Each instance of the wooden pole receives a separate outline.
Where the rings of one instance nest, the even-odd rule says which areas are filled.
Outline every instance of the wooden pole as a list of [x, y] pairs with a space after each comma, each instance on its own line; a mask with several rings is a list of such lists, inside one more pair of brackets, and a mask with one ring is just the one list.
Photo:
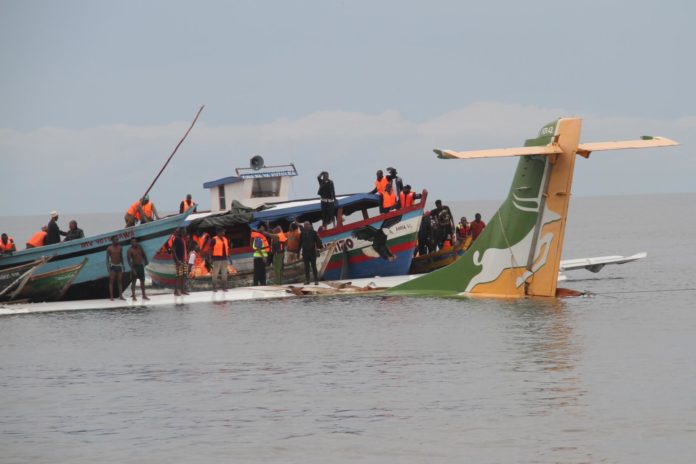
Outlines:
[[193, 121], [188, 129], [184, 135], [178, 143], [162, 167], [159, 172], [145, 192], [141, 197], [145, 197], [150, 191], [153, 187], [156, 182], [175, 154], [180, 146], [184, 141], [196, 123], [199, 116], [204, 108], [203, 104], [198, 111]]

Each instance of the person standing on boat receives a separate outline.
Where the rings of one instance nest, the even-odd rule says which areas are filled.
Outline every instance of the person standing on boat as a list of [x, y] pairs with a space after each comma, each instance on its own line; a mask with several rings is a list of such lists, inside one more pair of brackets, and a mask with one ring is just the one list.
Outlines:
[[456, 226], [456, 235], [457, 241], [462, 242], [466, 242], [469, 236], [471, 236], [471, 228], [469, 223], [466, 217], [462, 217], [459, 222]]
[[197, 204], [193, 202], [192, 197], [193, 196], [189, 193], [186, 197], [184, 201], [183, 199], [180, 204], [179, 213], [182, 214], [187, 211], [192, 207], [197, 207]]
[[185, 286], [185, 280], [187, 276], [187, 269], [188, 255], [186, 250], [185, 233], [181, 228], [177, 228], [174, 233], [174, 239], [171, 246], [172, 254], [175, 264], [176, 273], [175, 290], [174, 296], [184, 295], [188, 295]]
[[109, 275], [109, 294], [110, 300], [114, 301], [113, 292], [113, 286], [115, 280], [118, 284], [118, 298], [121, 300], [125, 300], [122, 295], [123, 291], [122, 274], [124, 268], [123, 263], [122, 248], [118, 241], [118, 238], [115, 234], [111, 239], [112, 244], [107, 247], [106, 252], [106, 264]]
[[413, 205], [415, 199], [419, 199], [423, 196], [421, 194], [417, 194], [411, 191], [411, 185], [406, 185], [400, 193], [399, 196], [398, 207], [399, 209], [409, 207]]
[[47, 235], [45, 239], [44, 245], [48, 245], [58, 243], [61, 241], [61, 235], [66, 236], [68, 232], [61, 231], [57, 223], [59, 215], [56, 211], [50, 212], [51, 218], [47, 226]]
[[229, 246], [229, 241], [225, 236], [225, 232], [223, 228], [218, 228], [216, 231], [216, 235], [210, 239], [210, 245], [209, 249], [210, 257], [210, 261], [212, 264], [212, 272], [211, 276], [213, 293], [217, 291], [217, 284], [218, 276], [220, 276], [222, 283], [222, 288], [223, 292], [227, 292], [228, 278], [228, 260], [230, 251]]
[[449, 207], [442, 204], [442, 201], [438, 199], [435, 203], [436, 207], [431, 212], [431, 217], [434, 218], [437, 223], [437, 227], [435, 239], [435, 244], [440, 248], [442, 248], [447, 236], [452, 236], [454, 232], [454, 227], [453, 216]]
[[383, 170], [378, 170], [376, 173], [376, 179], [374, 185], [375, 185], [374, 189], [369, 192], [371, 194], [380, 194], [386, 190], [386, 186], [389, 182], [387, 178], [383, 174]]
[[418, 255], [423, 256], [427, 254], [431, 251], [432, 247], [432, 230], [430, 216], [430, 211], [425, 211], [419, 228], [418, 235]]
[[68, 241], [83, 238], [85, 237], [83, 230], [77, 227], [77, 223], [74, 219], [69, 222], [69, 229], [66, 234], [64, 241]]
[[45, 245], [45, 240], [47, 235], [47, 231], [48, 227], [46, 226], [42, 226], [41, 230], [33, 235], [26, 243], [26, 248], [28, 249], [32, 248], [41, 247]]
[[253, 286], [266, 285], [266, 262], [268, 258], [269, 250], [268, 240], [265, 235], [265, 227], [263, 224], [259, 224], [257, 231], [252, 230], [251, 235], [251, 247], [253, 251]]
[[285, 256], [286, 254], [286, 263], [294, 262], [299, 260], [300, 242], [300, 228], [297, 222], [293, 221], [290, 225], [290, 229], [286, 235], [287, 240], [286, 249]]
[[386, 178], [388, 182], [393, 184], [393, 189], [397, 197], [398, 202], [401, 193], [404, 188], [402, 178], [398, 176], [396, 168], [391, 167], [387, 167], [387, 174]]
[[131, 246], [127, 254], [128, 263], [131, 270], [131, 282], [132, 300], [137, 300], [135, 294], [136, 280], [140, 280], [140, 284], [143, 300], [150, 300], [146, 295], [145, 286], [145, 266], [149, 263], [142, 247], [138, 242], [138, 238], [131, 238]]
[[13, 238], [8, 236], [5, 232], [0, 237], [0, 255], [5, 254], [11, 254], [16, 251], [16, 247]]
[[150, 222], [156, 219], [160, 219], [160, 218], [154, 205], [149, 199], [149, 195], [146, 195], [131, 205], [124, 218], [125, 219], [126, 227], [133, 227], [138, 219], [142, 225], [142, 223]]
[[319, 174], [317, 179], [319, 183], [319, 188], [317, 193], [321, 199], [321, 207], [322, 223], [324, 227], [334, 223], [336, 198], [334, 184], [332, 180], [330, 180], [328, 172], [324, 171]]
[[305, 221], [300, 238], [300, 253], [301, 253], [304, 265], [305, 277], [305, 285], [310, 284], [310, 266], [313, 274], [315, 285], [318, 285], [318, 277], [316, 259], [317, 261], [317, 250], [322, 249], [322, 243], [317, 233], [313, 228], [311, 223], [309, 221]]
[[482, 231], [485, 229], [486, 225], [484, 221], [482, 221], [480, 213], [476, 213], [474, 221], [470, 223], [472, 242], [476, 240]]
[[384, 214], [397, 208], [397, 195], [393, 192], [392, 185], [389, 183], [386, 184], [385, 191], [379, 194], [381, 199], [380, 208], [380, 213]]

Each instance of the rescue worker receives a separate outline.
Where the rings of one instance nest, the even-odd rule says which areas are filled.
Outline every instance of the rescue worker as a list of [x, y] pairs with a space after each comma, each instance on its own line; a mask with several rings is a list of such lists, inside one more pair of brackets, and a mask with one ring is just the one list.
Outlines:
[[287, 245], [287, 237], [280, 226], [276, 226], [273, 230], [273, 233], [263, 233], [271, 242], [272, 261], [274, 273], [274, 283], [277, 285], [282, 285], [283, 270], [284, 266], [285, 252]]
[[40, 231], [34, 234], [29, 240], [26, 244], [26, 248], [28, 249], [30, 248], [41, 247], [45, 245], [45, 241], [47, 234], [47, 226], [43, 226]]
[[69, 222], [69, 229], [66, 234], [64, 241], [68, 241], [83, 238], [85, 237], [83, 230], [77, 227], [77, 223], [74, 219]]
[[294, 262], [299, 260], [300, 240], [300, 234], [301, 234], [299, 226], [297, 222], [293, 221], [290, 225], [290, 229], [286, 235], [287, 242], [285, 256], [286, 254], [286, 263]]
[[389, 181], [383, 174], [383, 170], [378, 170], [376, 173], [375, 188], [368, 193], [375, 194], [380, 194], [385, 191], [387, 185]]
[[174, 260], [176, 269], [175, 296], [188, 295], [185, 285], [188, 272], [187, 268], [188, 256], [185, 237], [185, 230], [182, 228], [177, 228], [174, 233], [174, 239], [171, 246], [172, 256]]
[[211, 274], [213, 291], [217, 291], [216, 286], [218, 276], [221, 276], [223, 293], [227, 291], [228, 279], [228, 266], [227, 266], [230, 253], [229, 242], [226, 236], [223, 228], [218, 228], [215, 236], [210, 239], [210, 260], [212, 264], [212, 276]]
[[386, 187], [384, 192], [380, 193], [381, 200], [380, 205], [380, 213], [384, 214], [392, 210], [397, 208], [397, 198], [395, 193], [393, 192], [391, 184], [387, 183]]
[[16, 251], [16, 247], [13, 238], [8, 236], [5, 232], [0, 237], [0, 255], [5, 254], [11, 254]]
[[485, 222], [481, 220], [481, 214], [476, 212], [475, 216], [475, 220], [470, 223], [472, 241], [475, 241], [481, 233], [485, 229], [486, 225]]
[[411, 191], [411, 185], [406, 185], [400, 193], [399, 198], [398, 207], [399, 209], [409, 207], [413, 205], [415, 199], [419, 199], [423, 196], [421, 194], [417, 194]]
[[313, 274], [315, 285], [318, 285], [318, 275], [316, 262], [317, 256], [317, 250], [321, 249], [323, 245], [317, 233], [313, 228], [311, 223], [309, 221], [305, 221], [301, 232], [300, 241], [300, 251], [304, 263], [305, 279], [305, 285], [310, 284], [310, 266]]
[[160, 219], [154, 204], [149, 200], [149, 196], [146, 195], [131, 205], [124, 218], [125, 219], [126, 227], [131, 227], [135, 225], [137, 219], [142, 225], [142, 223], [150, 222], [156, 219]]
[[324, 227], [331, 223], [333, 224], [335, 215], [336, 198], [333, 180], [329, 180], [329, 174], [325, 170], [319, 174], [317, 179], [319, 183], [319, 188], [317, 193], [321, 199], [321, 207], [322, 223]]
[[60, 230], [59, 226], [57, 225], [57, 221], [59, 217], [58, 213], [55, 210], [50, 213], [51, 218], [47, 226], [47, 235], [44, 242], [44, 245], [48, 245], [58, 243], [60, 243], [61, 239], [61, 235], [66, 237], [67, 233]]
[[251, 247], [253, 251], [253, 268], [254, 272], [253, 281], [253, 286], [266, 285], [266, 261], [268, 258], [268, 249], [269, 251], [268, 241], [264, 234], [265, 230], [265, 226], [260, 224], [257, 231], [252, 230], [251, 235]]
[[[180, 203], [179, 213], [182, 214], [187, 211], [192, 207], [197, 207], [197, 204], [193, 202], [192, 197], [193, 196], [189, 193], [184, 200], [183, 199]], [[195, 213], [195, 208], [194, 211]]]

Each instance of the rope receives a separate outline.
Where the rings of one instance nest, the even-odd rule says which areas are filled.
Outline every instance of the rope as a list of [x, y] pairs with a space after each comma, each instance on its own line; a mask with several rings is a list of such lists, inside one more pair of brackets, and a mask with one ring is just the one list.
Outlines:
[[499, 211], [497, 215], [499, 221], [502, 234], [506, 244], [511, 256], [511, 266], [514, 268], [519, 267], [519, 266], [516, 260], [509, 241], [505, 232], [505, 228], [502, 221], [502, 216]]

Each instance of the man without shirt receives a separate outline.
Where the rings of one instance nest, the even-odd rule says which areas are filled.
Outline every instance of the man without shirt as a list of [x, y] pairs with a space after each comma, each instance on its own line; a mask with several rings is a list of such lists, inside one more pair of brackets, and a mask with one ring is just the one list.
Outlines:
[[118, 243], [118, 236], [112, 236], [111, 239], [112, 243], [106, 250], [106, 263], [109, 274], [109, 292], [110, 300], [114, 301], [113, 292], [113, 284], [115, 280], [118, 282], [118, 298], [121, 300], [125, 300], [122, 295], [123, 291], [122, 279], [123, 265], [122, 246]]
[[146, 295], [145, 288], [145, 281], [144, 268], [149, 263], [142, 247], [138, 242], [137, 238], [132, 238], [131, 242], [131, 246], [127, 254], [128, 263], [131, 270], [131, 281], [132, 299], [137, 300], [135, 294], [136, 280], [140, 280], [141, 291], [143, 300], [150, 300]]

